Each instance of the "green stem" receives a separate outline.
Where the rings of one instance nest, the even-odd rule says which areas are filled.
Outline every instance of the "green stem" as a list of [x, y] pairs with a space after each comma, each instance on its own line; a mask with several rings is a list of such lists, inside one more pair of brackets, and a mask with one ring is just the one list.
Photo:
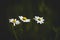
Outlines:
[[58, 36], [58, 33], [56, 33], [55, 40], [57, 40]]
[[19, 40], [14, 29], [14, 26], [12, 26], [12, 31], [16, 39], [17, 40]]

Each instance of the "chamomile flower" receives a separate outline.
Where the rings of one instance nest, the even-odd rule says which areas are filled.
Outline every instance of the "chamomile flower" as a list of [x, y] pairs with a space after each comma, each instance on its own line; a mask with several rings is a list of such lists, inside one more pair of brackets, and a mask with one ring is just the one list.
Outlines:
[[35, 16], [35, 18], [32, 18], [36, 21], [38, 21], [36, 22], [41, 24], [45, 22], [44, 21], [43, 17]]
[[20, 20], [24, 22], [30, 22], [30, 19], [27, 19], [27, 17], [19, 16]]
[[19, 20], [15, 19], [11, 18], [13, 19], [9, 19], [9, 23], [13, 23], [13, 26], [15, 26], [19, 24], [20, 24]]

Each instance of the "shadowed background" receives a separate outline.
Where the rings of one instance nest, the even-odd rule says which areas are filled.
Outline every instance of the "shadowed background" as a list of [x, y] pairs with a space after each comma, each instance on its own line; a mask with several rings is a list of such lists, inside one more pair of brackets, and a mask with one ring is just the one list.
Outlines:
[[1, 17], [0, 28], [0, 32], [1, 36], [0, 34], [1, 38], [0, 36], [1, 40], [15, 40], [15, 38], [12, 32], [11, 31], [10, 27], [12, 27], [8, 25], [10, 25], [8, 19], [11, 18], [18, 18], [18, 16], [23, 15], [21, 16], [25, 16], [31, 19], [35, 16], [37, 15], [38, 16], [43, 16], [45, 20], [45, 23], [41, 25], [36, 23], [36, 22], [32, 20], [32, 22], [28, 23], [22, 23], [22, 24], [15, 27], [16, 32], [19, 40], [59, 40], [60, 34], [60, 28], [59, 21], [60, 23], [59, 19], [60, 17], [59, 12], [60, 14], [59, 9], [60, 9], [59, 6], [60, 8], [59, 4], [60, 4], [58, 0], [57, 1], [55, 0], [47, 0], [49, 1], [45, 0], [0, 0], [0, 5], [1, 7], [0, 6], [1, 10], [0, 14], [1, 12], [0, 17], [1, 15], [0, 19]]

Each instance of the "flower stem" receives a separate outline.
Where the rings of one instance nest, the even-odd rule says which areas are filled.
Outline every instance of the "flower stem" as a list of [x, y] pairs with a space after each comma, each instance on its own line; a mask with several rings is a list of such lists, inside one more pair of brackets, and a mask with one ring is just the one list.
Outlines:
[[12, 31], [16, 39], [17, 40], [19, 40], [14, 29], [14, 26], [12, 26]]
[[55, 40], [57, 40], [58, 36], [58, 33], [56, 33]]

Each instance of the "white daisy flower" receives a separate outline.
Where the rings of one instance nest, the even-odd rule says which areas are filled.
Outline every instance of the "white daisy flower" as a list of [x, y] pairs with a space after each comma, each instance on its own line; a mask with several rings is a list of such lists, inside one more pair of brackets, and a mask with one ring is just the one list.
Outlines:
[[13, 23], [14, 26], [18, 25], [19, 24], [20, 24], [19, 20], [15, 19], [9, 19], [9, 23]]
[[32, 18], [36, 21], [38, 21], [36, 22], [41, 24], [45, 22], [44, 21], [43, 17], [35, 16], [35, 18]]
[[19, 16], [20, 20], [24, 22], [30, 22], [30, 19], [25, 18], [27, 17]]

